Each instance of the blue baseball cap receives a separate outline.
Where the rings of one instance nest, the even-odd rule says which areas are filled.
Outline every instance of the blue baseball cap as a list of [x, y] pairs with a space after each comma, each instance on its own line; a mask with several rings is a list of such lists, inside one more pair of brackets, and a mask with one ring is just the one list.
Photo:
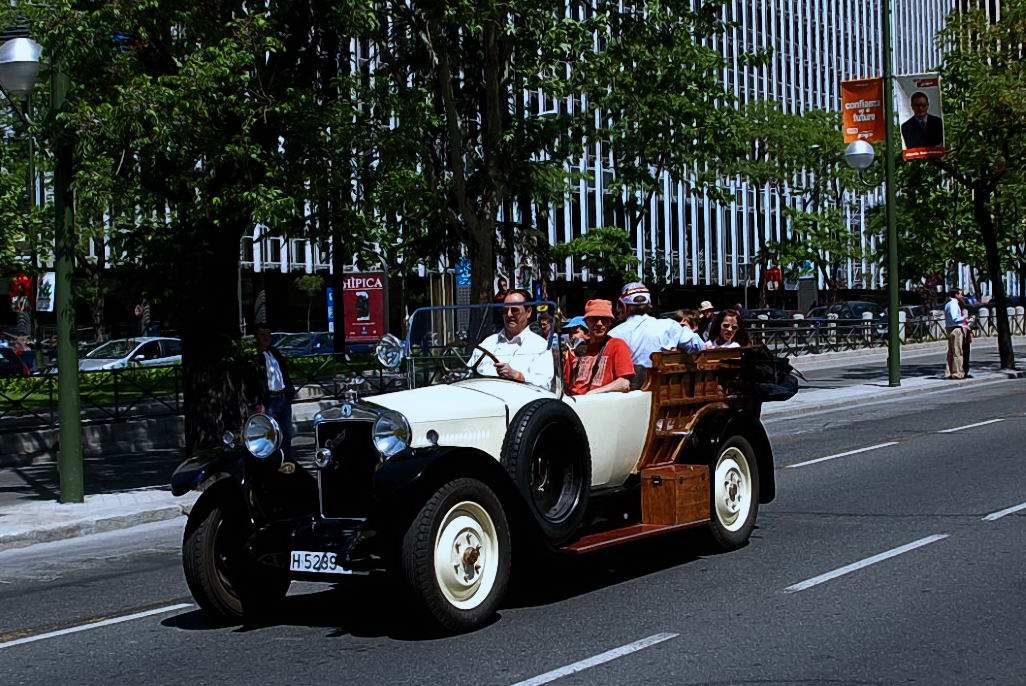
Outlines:
[[582, 316], [575, 316], [563, 324], [562, 330], [565, 331], [578, 327], [588, 330], [588, 327], [585, 318]]

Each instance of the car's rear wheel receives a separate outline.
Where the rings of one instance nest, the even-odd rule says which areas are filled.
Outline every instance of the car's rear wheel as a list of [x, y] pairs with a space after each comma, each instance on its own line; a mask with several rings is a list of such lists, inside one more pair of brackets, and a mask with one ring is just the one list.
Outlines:
[[522, 494], [540, 530], [550, 544], [559, 545], [570, 539], [578, 529], [587, 509], [591, 478], [590, 448], [585, 430], [576, 414], [564, 402], [544, 398], [525, 405], [510, 423], [501, 453], [501, 461]]
[[450, 632], [461, 632], [479, 627], [492, 617], [505, 595], [510, 575], [511, 540], [505, 511], [492, 490], [480, 481], [464, 478], [447, 483], [432, 495], [414, 518], [402, 541], [401, 568], [404, 582], [430, 621]]
[[759, 503], [759, 479], [757, 463], [752, 445], [742, 436], [733, 436], [721, 445], [711, 469], [711, 499], [709, 532], [712, 544], [719, 550], [728, 551], [742, 546], [748, 541], [755, 525]]
[[246, 553], [244, 546], [249, 526], [239, 504], [232, 503], [227, 497], [205, 502], [202, 498], [190, 514], [183, 541], [183, 567], [188, 587], [199, 606], [217, 621], [232, 623], [263, 618], [282, 602], [290, 584], [287, 572], [260, 564]]

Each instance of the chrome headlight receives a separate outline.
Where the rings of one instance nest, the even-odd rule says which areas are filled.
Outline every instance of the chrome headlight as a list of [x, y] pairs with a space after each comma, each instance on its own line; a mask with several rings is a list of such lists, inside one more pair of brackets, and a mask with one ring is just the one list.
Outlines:
[[248, 419], [243, 429], [243, 441], [246, 448], [255, 458], [264, 459], [273, 454], [281, 445], [282, 435], [279, 425], [273, 418], [265, 414], [255, 414]]
[[403, 343], [395, 336], [391, 334], [387, 334], [379, 340], [375, 347], [375, 355], [381, 365], [388, 369], [396, 369], [401, 363], [404, 356], [404, 348]]
[[373, 425], [372, 436], [374, 445], [384, 459], [388, 459], [408, 447], [411, 440], [411, 430], [407, 421], [400, 413], [388, 411], [381, 414]]

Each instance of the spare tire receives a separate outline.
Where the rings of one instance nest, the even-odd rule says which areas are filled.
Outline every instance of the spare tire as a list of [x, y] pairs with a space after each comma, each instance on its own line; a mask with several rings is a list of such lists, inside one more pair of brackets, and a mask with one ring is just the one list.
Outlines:
[[501, 462], [517, 486], [542, 533], [550, 544], [559, 545], [569, 540], [579, 528], [587, 509], [591, 480], [591, 460], [587, 434], [577, 414], [562, 401], [551, 399], [540, 399], [527, 404], [514, 417], [507, 430], [501, 453]]

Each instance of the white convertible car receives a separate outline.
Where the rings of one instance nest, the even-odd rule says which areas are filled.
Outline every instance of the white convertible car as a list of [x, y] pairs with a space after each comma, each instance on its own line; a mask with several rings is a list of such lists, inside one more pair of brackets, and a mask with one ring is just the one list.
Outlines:
[[[691, 527], [702, 528], [706, 543], [724, 551], [745, 545], [754, 527], [759, 505], [774, 499], [772, 450], [760, 419], [760, 402], [747, 390], [742, 350], [657, 354], [643, 387], [629, 392], [570, 397], [560, 390], [478, 375], [468, 369], [469, 344], [434, 346], [408, 337], [404, 342], [391, 338], [379, 345], [379, 358], [386, 367], [404, 367], [411, 389], [357, 400], [354, 396], [316, 417], [316, 453], [284, 461], [279, 427], [265, 414], [250, 416], [240, 434], [226, 433], [223, 447], [193, 456], [174, 472], [173, 492], [204, 491], [189, 517], [182, 554], [187, 581], [200, 607], [222, 619], [241, 620], [282, 600], [292, 579], [330, 582], [345, 574], [393, 571], [423, 616], [450, 631], [466, 631], [487, 622], [503, 599], [511, 573], [512, 548], [577, 555]], [[427, 335], [458, 320], [457, 308], [430, 308], [414, 313], [409, 329]], [[491, 314], [473, 310], [462, 321], [492, 322]], [[429, 317], [433, 326], [415, 326], [417, 316]]]

